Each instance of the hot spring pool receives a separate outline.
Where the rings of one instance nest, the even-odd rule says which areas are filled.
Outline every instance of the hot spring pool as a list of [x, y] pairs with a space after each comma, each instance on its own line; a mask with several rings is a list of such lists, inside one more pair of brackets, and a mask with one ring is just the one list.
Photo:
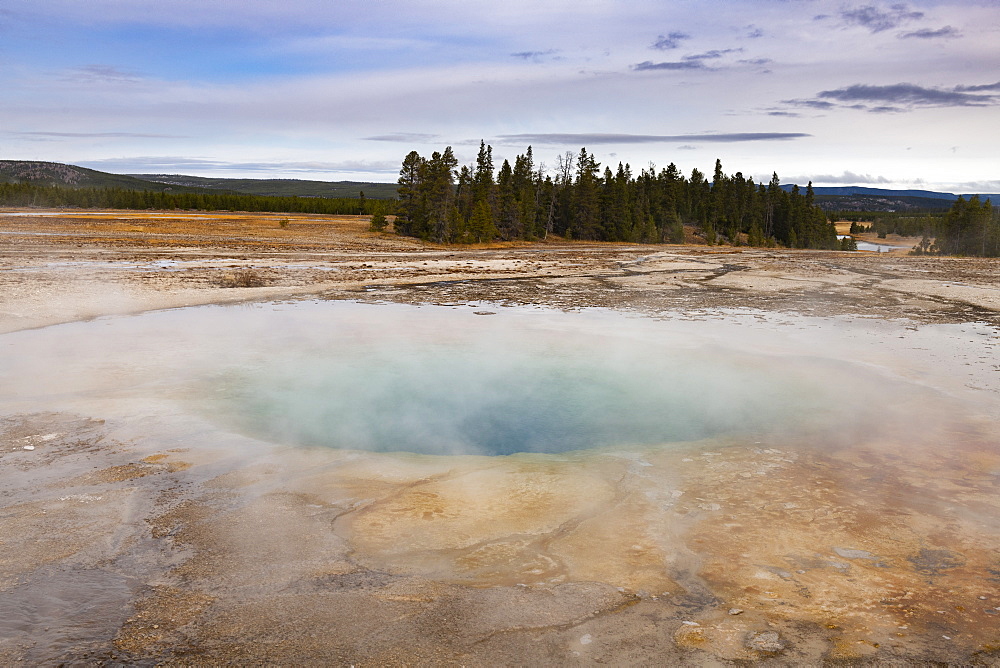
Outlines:
[[334, 302], [292, 303], [197, 307], [63, 325], [21, 335], [25, 354], [12, 362], [21, 379], [12, 388], [14, 397], [46, 396], [90, 400], [110, 399], [122, 406], [145, 400], [167, 401], [226, 430], [277, 444], [433, 455], [474, 455], [549, 454], [586, 449], [626, 449], [725, 437], [758, 440], [765, 435], [824, 434], [830, 439], [892, 420], [892, 409], [878, 397], [893, 395], [893, 405], [903, 404], [919, 389], [847, 360], [821, 356], [821, 345], [804, 350], [783, 340], [745, 345], [761, 332], [731, 319], [659, 321], [602, 311], [567, 313], [537, 309], [483, 309]]
[[478, 639], [554, 637], [559, 654], [618, 641], [741, 662], [762, 657], [747, 641], [761, 633], [780, 634], [789, 661], [852, 660], [879, 648], [888, 659], [968, 658], [1000, 634], [999, 568], [1000, 386], [993, 365], [997, 331], [987, 325], [930, 325], [745, 310], [666, 314], [660, 318], [595, 309], [572, 312], [490, 305], [439, 306], [303, 301], [189, 308], [72, 323], [0, 336], [0, 407], [6, 552], [0, 566], [0, 591], [21, 610], [0, 631], [36, 647], [36, 663], [56, 663], [85, 641], [103, 648], [122, 628], [140, 638], [173, 638], [178, 626], [201, 648], [237, 633], [254, 641], [309, 643], [288, 631], [289, 620], [319, 637], [333, 629], [348, 642], [379, 643], [388, 629], [410, 628], [411, 639], [460, 628]]

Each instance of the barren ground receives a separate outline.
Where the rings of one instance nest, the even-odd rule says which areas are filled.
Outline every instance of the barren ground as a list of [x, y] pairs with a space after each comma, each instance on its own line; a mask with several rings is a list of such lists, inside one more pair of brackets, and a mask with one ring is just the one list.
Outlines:
[[[388, 459], [349, 459], [335, 451], [279, 456], [263, 444], [249, 460], [183, 426], [152, 440], [124, 409], [85, 413], [41, 408], [12, 388], [24, 380], [0, 368], [0, 499], [0, 664], [40, 664], [528, 665], [667, 665], [945, 663], [1000, 664], [1000, 540], [998, 482], [1000, 260], [916, 257], [904, 254], [546, 242], [477, 248], [436, 246], [367, 231], [363, 218], [265, 214], [0, 211], [0, 345], [15, 345], [14, 333], [105, 316], [196, 305], [308, 298], [449, 305], [537, 305], [571, 310], [601, 307], [658, 317], [696, 317], [736, 308], [775, 317], [837, 318], [860, 328], [865, 361], [947, 391], [950, 402], [927, 413], [943, 417], [910, 452], [871, 446], [800, 452], [792, 442], [710, 451], [649, 451], [637, 476], [636, 461], [483, 459], [394, 465]], [[954, 332], [954, 348], [935, 348], [937, 370], [914, 368], [920, 349], [922, 332]], [[472, 486], [493, 510], [470, 514], [467, 490]], [[952, 420], [970, 400], [980, 408]]]

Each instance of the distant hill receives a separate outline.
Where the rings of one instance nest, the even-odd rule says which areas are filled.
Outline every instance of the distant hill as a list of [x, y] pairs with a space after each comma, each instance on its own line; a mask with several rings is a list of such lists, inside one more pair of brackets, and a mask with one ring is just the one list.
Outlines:
[[53, 162], [0, 160], [0, 183], [28, 183], [45, 186], [64, 186], [86, 188], [118, 188], [130, 190], [164, 192], [213, 192], [203, 188], [193, 187], [182, 187], [153, 182], [126, 175], [113, 174], [76, 166]]
[[256, 195], [338, 198], [357, 198], [362, 191], [369, 199], [392, 199], [397, 197], [397, 186], [393, 183], [376, 183], [347, 181], [333, 182], [287, 179], [245, 179], [211, 178], [181, 175], [143, 174], [114, 174], [62, 163], [37, 161], [0, 160], [0, 183], [30, 183], [36, 185], [87, 188], [119, 188], [129, 190], [184, 193], [236, 193]]
[[341, 197], [358, 197], [362, 191], [366, 198], [379, 199], [389, 199], [397, 197], [397, 185], [393, 183], [379, 183], [346, 181], [332, 182], [291, 179], [248, 179], [214, 178], [180, 175], [150, 174], [132, 174], [128, 176], [149, 181], [178, 186], [228, 190], [247, 194], [279, 196], [320, 197], [334, 198]]
[[[929, 199], [942, 199], [952, 201], [957, 200], [958, 194], [921, 190], [897, 190], [855, 186], [819, 187], [814, 186], [813, 190], [816, 195], [827, 195], [844, 196], [867, 195], [889, 197], [909, 197]], [[1000, 201], [1000, 194], [988, 194], [978, 193], [980, 199], [991, 199], [995, 201]], [[794, 184], [782, 184], [782, 188], [789, 191], [793, 188]], [[969, 199], [973, 194], [963, 194], [964, 199]], [[801, 190], [805, 191], [805, 186], [799, 186]]]
[[[817, 205], [826, 210], [841, 211], [907, 211], [935, 209], [944, 210], [950, 208], [953, 202], [959, 198], [957, 194], [923, 190], [897, 190], [873, 188], [860, 186], [814, 187]], [[981, 200], [990, 199], [994, 203], [1000, 205], [1000, 194], [979, 194]], [[780, 187], [790, 192], [795, 186], [792, 184], [784, 184]], [[967, 199], [972, 195], [962, 195]], [[799, 186], [804, 192], [805, 187]]]

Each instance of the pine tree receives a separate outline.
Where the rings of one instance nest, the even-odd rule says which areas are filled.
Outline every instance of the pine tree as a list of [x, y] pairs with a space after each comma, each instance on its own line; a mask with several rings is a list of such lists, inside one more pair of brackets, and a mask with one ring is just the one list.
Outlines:
[[385, 230], [388, 224], [388, 221], [381, 208], [377, 208], [371, 216], [369, 230], [375, 232], [381, 232]]

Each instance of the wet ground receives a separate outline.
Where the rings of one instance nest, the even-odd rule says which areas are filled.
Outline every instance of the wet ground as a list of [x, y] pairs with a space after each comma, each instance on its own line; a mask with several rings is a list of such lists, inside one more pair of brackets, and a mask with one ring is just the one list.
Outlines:
[[[470, 665], [561, 664], [771, 665], [943, 663], [993, 665], [1000, 662], [1000, 515], [996, 493], [1000, 464], [996, 262], [986, 261], [763, 250], [544, 244], [509, 248], [443, 249], [368, 234], [351, 218], [280, 226], [274, 218], [226, 216], [224, 230], [163, 217], [154, 235], [147, 219], [120, 214], [89, 218], [2, 218], [0, 381], [0, 584], [6, 613], [0, 621], [0, 661], [6, 663]], [[739, 411], [757, 392], [735, 393], [706, 414], [733, 413], [711, 433], [545, 454], [428, 456], [317, 445], [220, 413], [219, 381], [228, 377], [281, 379], [333, 350], [394, 348], [441, 337], [492, 358], [481, 379], [525, 336], [549, 359], [576, 350], [584, 359], [614, 350], [630, 359], [713, 359], [732, 387], [796, 377], [795, 412], [749, 426]], [[676, 394], [667, 396], [662, 413], [698, 414], [680, 400], [702, 391], [701, 406], [720, 394], [719, 385]], [[74, 322], [86, 317], [216, 302], [235, 304]], [[265, 286], [231, 287], [241, 270], [258, 272]]]

